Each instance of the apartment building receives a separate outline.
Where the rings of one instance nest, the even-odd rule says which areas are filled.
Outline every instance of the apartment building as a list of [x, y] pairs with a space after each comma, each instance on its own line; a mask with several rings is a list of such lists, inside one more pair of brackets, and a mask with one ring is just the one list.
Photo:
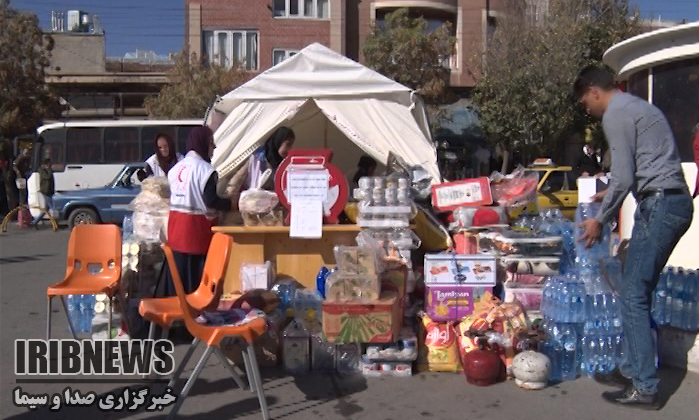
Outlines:
[[294, 55], [297, 51], [314, 42], [318, 42], [352, 59], [362, 62], [362, 47], [374, 24], [380, 24], [387, 14], [399, 8], [408, 8], [411, 15], [424, 17], [432, 28], [449, 21], [456, 38], [456, 52], [447, 65], [451, 68], [451, 86], [456, 87], [469, 87], [474, 84], [466, 69], [467, 63], [487, 41], [489, 35], [495, 30], [500, 12], [500, 0], [186, 0], [185, 15], [185, 38], [188, 51], [226, 65], [241, 62], [250, 72], [261, 72]]

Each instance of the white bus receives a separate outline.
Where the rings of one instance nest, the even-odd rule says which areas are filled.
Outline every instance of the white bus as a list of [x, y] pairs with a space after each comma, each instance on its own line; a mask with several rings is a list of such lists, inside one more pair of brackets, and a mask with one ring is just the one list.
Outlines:
[[33, 150], [33, 172], [27, 183], [30, 206], [43, 206], [44, 204], [39, 194], [38, 167], [43, 159], [50, 158], [55, 179], [55, 186], [57, 192], [99, 187], [104, 186], [111, 182], [125, 163], [144, 161], [154, 153], [154, 140], [156, 135], [161, 132], [169, 134], [175, 140], [177, 152], [184, 154], [188, 135], [192, 128], [203, 125], [203, 120], [97, 120], [89, 121], [45, 124], [37, 129]]
[[169, 134], [175, 142], [178, 153], [184, 154], [187, 137], [192, 127], [203, 125], [203, 120], [109, 120], [105, 121], [94, 121], [55, 123], [44, 125], [37, 129], [37, 138], [34, 148], [34, 164], [38, 166], [43, 159], [51, 158], [57, 191], [68, 191], [103, 186], [110, 182], [125, 163], [143, 161], [154, 153], [154, 137], [161, 132]]

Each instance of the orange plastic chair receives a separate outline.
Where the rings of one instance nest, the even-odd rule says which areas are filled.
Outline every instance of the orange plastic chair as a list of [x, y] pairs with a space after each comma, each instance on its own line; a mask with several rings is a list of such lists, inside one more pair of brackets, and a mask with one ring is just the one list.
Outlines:
[[[162, 247], [166, 256], [187, 330], [195, 337], [190, 350], [201, 342], [206, 342], [207, 348], [188, 379], [167, 419], [174, 419], [177, 413], [213, 351], [232, 375], [235, 381], [241, 386], [238, 376], [220, 349], [221, 342], [227, 337], [242, 342], [242, 354], [248, 379], [250, 383], [252, 392], [257, 395], [264, 420], [269, 420], [269, 414], [263, 389], [261, 377], [253, 346], [255, 338], [265, 334], [267, 330], [266, 319], [257, 319], [241, 326], [209, 326], [197, 323], [194, 319], [201, 313], [190, 305], [184, 290], [174, 259], [172, 249], [165, 243]], [[184, 368], [184, 363], [181, 363], [173, 376], [171, 383], [177, 380]]]
[[[109, 224], [98, 225], [94, 224], [82, 224], [77, 226], [72, 230], [68, 245], [68, 251], [66, 271], [63, 281], [52, 285], [47, 288], [47, 341], [51, 338], [52, 299], [56, 296], [79, 295], [91, 295], [106, 294], [110, 301], [109, 312], [108, 330], [111, 335], [113, 298], [117, 292], [121, 274], [121, 233], [118, 226]], [[71, 322], [65, 300], [60, 298], [68, 318], [70, 330], [74, 338], [77, 338]]]
[[[226, 271], [233, 242], [231, 236], [220, 233], [214, 233], [209, 248], [200, 284], [195, 291], [187, 295], [187, 301], [194, 309], [202, 311], [216, 309], [223, 290], [223, 277]], [[142, 299], [139, 305], [139, 312], [142, 318], [150, 322], [148, 339], [154, 339], [155, 325], [163, 327], [163, 338], [167, 337], [168, 332], [174, 322], [183, 320], [184, 316], [177, 296], [170, 297]], [[186, 366], [196, 346], [192, 346], [183, 359], [181, 363]], [[168, 386], [173, 387], [175, 382], [171, 381]]]

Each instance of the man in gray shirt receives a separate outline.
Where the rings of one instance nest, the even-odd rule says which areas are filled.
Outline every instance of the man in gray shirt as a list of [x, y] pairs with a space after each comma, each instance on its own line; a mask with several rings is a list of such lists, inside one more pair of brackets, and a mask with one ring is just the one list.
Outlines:
[[602, 126], [611, 150], [611, 179], [608, 191], [595, 197], [603, 200], [596, 218], [581, 222], [580, 229], [584, 229], [581, 239], [589, 247], [599, 239], [603, 226], [617, 214], [628, 193], [632, 193], [638, 205], [634, 218], [634, 225], [625, 263], [620, 293], [621, 299], [625, 359], [619, 371], [612, 376], [619, 383], [625, 385], [624, 391], [606, 392], [602, 396], [609, 402], [649, 409], [658, 409], [657, 389], [658, 385], [650, 317], [651, 296], [658, 282], [659, 276], [675, 246], [690, 226], [693, 214], [693, 205], [681, 168], [681, 163], [670, 126], [660, 110], [646, 101], [616, 89], [613, 73], [590, 65], [580, 72], [574, 84], [575, 95], [591, 116], [602, 119]]

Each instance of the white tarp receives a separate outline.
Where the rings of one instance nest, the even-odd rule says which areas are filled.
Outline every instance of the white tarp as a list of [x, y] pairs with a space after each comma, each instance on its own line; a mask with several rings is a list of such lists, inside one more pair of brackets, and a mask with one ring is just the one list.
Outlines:
[[[215, 132], [216, 149], [212, 161], [222, 179], [231, 175], [265, 140], [278, 126], [287, 125], [296, 132], [295, 149], [326, 147], [334, 151], [333, 163], [346, 173], [350, 173], [363, 153], [369, 154], [382, 164], [386, 164], [390, 151], [399, 156], [409, 164], [423, 166], [432, 175], [434, 183], [440, 181], [435, 149], [430, 136], [424, 104], [411, 90], [319, 44], [312, 44], [291, 58], [268, 70], [226, 95], [214, 105], [214, 111], [227, 115]], [[214, 118], [211, 112], [209, 122]]]

